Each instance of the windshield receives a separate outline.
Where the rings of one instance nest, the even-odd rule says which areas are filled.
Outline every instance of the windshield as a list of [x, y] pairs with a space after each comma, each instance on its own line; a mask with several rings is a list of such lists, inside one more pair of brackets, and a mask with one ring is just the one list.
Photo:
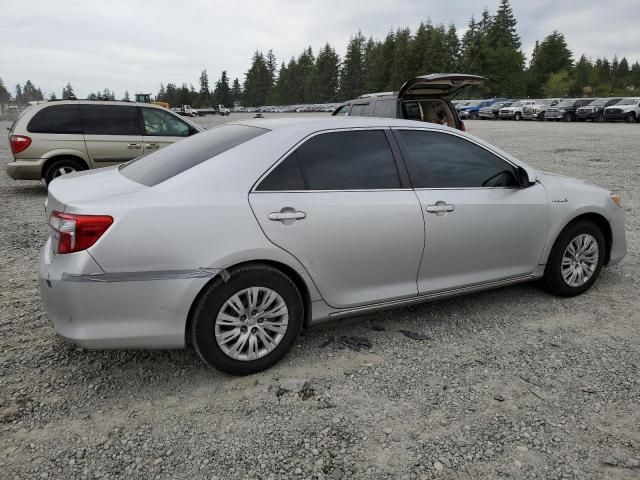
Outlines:
[[520, 107], [524, 105], [524, 103], [522, 102], [516, 102], [511, 104], [511, 107]]
[[123, 176], [135, 182], [151, 187], [169, 179], [228, 150], [232, 149], [265, 133], [270, 131], [267, 129], [243, 125], [223, 125], [193, 136], [188, 139], [177, 142], [151, 154], [145, 155], [120, 166], [119, 170]]
[[564, 100], [558, 104], [557, 107], [569, 107], [574, 105], [575, 104], [575, 100]]
[[623, 100], [616, 105], [632, 105], [636, 104], [639, 100], [637, 99], [625, 99]]
[[597, 100], [592, 101], [594, 102], [589, 103], [589, 106], [603, 106], [608, 101], [606, 100], [601, 99]]

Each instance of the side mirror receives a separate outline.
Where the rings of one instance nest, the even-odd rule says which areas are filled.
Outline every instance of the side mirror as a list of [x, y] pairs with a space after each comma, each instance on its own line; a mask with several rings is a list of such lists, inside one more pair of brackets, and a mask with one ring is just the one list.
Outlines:
[[532, 184], [530, 180], [526, 170], [522, 167], [517, 167], [517, 176], [518, 186], [521, 188], [528, 188]]

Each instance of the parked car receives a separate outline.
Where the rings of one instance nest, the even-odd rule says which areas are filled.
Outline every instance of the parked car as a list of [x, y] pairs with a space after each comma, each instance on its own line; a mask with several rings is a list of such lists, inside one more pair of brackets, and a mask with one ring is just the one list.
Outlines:
[[6, 165], [6, 172], [12, 178], [18, 180], [43, 180], [47, 185], [58, 176], [77, 171], [115, 165], [153, 151], [202, 131], [203, 128], [184, 119], [162, 107], [143, 103], [104, 101], [65, 100], [46, 103], [28, 108], [10, 128], [9, 141], [14, 160]]
[[511, 106], [513, 102], [509, 101], [507, 102], [498, 102], [486, 107], [482, 108], [479, 112], [479, 119], [498, 119], [499, 112], [501, 108], [505, 108]]
[[541, 100], [535, 100], [534, 104], [525, 106], [523, 109], [523, 113], [522, 118], [526, 120], [536, 120], [543, 121], [545, 113], [547, 108], [557, 105], [561, 100], [557, 99], [543, 99]]
[[487, 143], [460, 131], [429, 123], [383, 118], [327, 118], [246, 120], [225, 124], [114, 169], [65, 175], [50, 184], [46, 210], [52, 232], [40, 256], [39, 283], [44, 304], [58, 334], [72, 343], [88, 348], [179, 348], [191, 343], [206, 364], [235, 375], [260, 371], [276, 363], [292, 348], [301, 330], [324, 321], [541, 278], [549, 291], [560, 296], [580, 295], [592, 286], [604, 266], [617, 264], [626, 253], [624, 214], [619, 198], [602, 188], [577, 180], [536, 170]]
[[603, 119], [608, 122], [622, 120], [631, 123], [639, 121], [640, 117], [640, 98], [625, 98], [613, 106], [607, 107], [604, 110]]
[[508, 107], [501, 108], [498, 115], [500, 119], [506, 119], [521, 120], [523, 117], [523, 109], [525, 106], [534, 105], [536, 100], [522, 100], [514, 102]]
[[199, 115], [197, 110], [193, 108], [189, 105], [183, 105], [180, 107], [172, 108], [171, 110], [180, 115], [184, 116], [195, 117]]
[[503, 98], [492, 98], [492, 99], [473, 101], [457, 109], [460, 116], [463, 119], [469, 118], [470, 119], [478, 119], [480, 110], [501, 101], [507, 100]]
[[230, 109], [221, 104], [219, 105], [218, 106], [218, 113], [222, 116], [226, 116], [230, 115], [231, 111]]
[[557, 121], [561, 120], [566, 122], [570, 122], [576, 120], [576, 110], [580, 107], [590, 104], [594, 99], [582, 98], [580, 99], [564, 99], [556, 105], [548, 108], [545, 112], [545, 120], [550, 121]]
[[582, 106], [576, 109], [576, 119], [579, 121], [583, 121], [590, 120], [594, 122], [600, 122], [604, 121], [604, 109], [609, 106], [615, 105], [623, 99], [621, 98], [606, 98], [602, 99], [598, 99], [594, 100], [586, 106]]
[[364, 95], [339, 105], [331, 115], [336, 116], [367, 116], [391, 118], [400, 118], [447, 125], [464, 131], [464, 125], [457, 112], [448, 98], [455, 93], [468, 86], [482, 84], [486, 79], [480, 76], [461, 74], [430, 74], [412, 78], [403, 85], [399, 92], [384, 92]]

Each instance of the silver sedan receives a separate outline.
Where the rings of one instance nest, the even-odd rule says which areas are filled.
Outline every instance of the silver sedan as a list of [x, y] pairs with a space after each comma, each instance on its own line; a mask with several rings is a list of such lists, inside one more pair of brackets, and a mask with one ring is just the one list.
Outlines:
[[498, 149], [464, 132], [416, 121], [364, 118], [347, 118], [258, 120], [225, 124], [118, 167], [73, 174], [54, 180], [48, 189], [47, 212], [52, 233], [41, 253], [39, 276], [42, 298], [58, 334], [74, 344], [90, 348], [179, 348], [192, 344], [206, 364], [235, 375], [261, 371], [279, 361], [291, 348], [301, 331], [319, 322], [541, 278], [549, 291], [560, 296], [580, 295], [592, 286], [603, 267], [617, 264], [626, 254], [624, 215], [619, 196], [579, 180], [537, 171]]

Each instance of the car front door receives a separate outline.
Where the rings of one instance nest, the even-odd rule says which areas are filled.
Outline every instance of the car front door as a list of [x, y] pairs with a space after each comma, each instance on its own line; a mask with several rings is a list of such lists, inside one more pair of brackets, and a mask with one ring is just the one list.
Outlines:
[[149, 153], [176, 142], [189, 136], [194, 133], [197, 133], [194, 128], [181, 119], [176, 115], [158, 108], [141, 107], [143, 123], [143, 147], [144, 153]]
[[389, 129], [335, 131], [318, 134], [306, 140], [262, 178], [248, 199], [267, 238], [297, 258], [310, 274], [323, 298], [330, 306], [338, 308], [368, 304], [417, 295], [416, 279], [424, 245], [424, 223], [417, 197], [409, 185], [407, 174], [392, 151], [388, 139]]
[[90, 161], [94, 168], [114, 165], [134, 159], [143, 154], [142, 134], [137, 107], [125, 105], [104, 105], [96, 102], [91, 104], [81, 104], [80, 109], [83, 125], [84, 139]]
[[537, 183], [525, 188], [518, 186], [516, 167], [495, 153], [468, 139], [448, 132], [400, 129], [393, 130], [402, 150], [413, 185], [422, 206], [425, 222], [425, 248], [418, 277], [418, 290], [422, 294], [459, 288], [526, 276], [534, 272], [541, 257], [548, 231], [548, 202], [543, 186]]

